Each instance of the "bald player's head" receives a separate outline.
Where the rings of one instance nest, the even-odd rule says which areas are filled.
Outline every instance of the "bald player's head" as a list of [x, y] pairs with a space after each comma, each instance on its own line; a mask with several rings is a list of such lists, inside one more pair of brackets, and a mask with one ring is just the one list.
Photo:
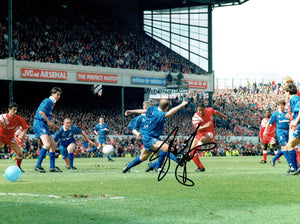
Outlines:
[[168, 110], [169, 105], [169, 101], [166, 99], [161, 99], [159, 102], [159, 107], [163, 112], [164, 110], [164, 112]]

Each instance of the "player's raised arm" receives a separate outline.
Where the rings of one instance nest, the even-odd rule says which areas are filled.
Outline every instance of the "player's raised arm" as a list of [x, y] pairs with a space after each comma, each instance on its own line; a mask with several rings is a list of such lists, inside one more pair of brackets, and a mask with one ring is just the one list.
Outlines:
[[228, 116], [227, 116], [224, 114], [218, 111], [216, 111], [216, 115], [222, 117], [224, 120], [228, 120]]
[[133, 113], [137, 113], [141, 114], [146, 113], [147, 110], [145, 109], [136, 109], [134, 110], [126, 110], [125, 112], [125, 116], [127, 116]]
[[171, 109], [166, 113], [165, 117], [169, 117], [176, 113], [177, 111], [187, 105], [189, 103], [187, 101], [183, 101], [183, 102], [175, 107], [174, 107]]

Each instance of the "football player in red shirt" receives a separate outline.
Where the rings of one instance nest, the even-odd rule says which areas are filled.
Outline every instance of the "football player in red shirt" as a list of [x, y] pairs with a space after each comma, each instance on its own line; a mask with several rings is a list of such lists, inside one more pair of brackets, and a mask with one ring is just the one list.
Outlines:
[[[259, 137], [260, 141], [263, 145], [263, 161], [262, 159], [261, 163], [266, 163], [267, 159], [267, 154], [268, 144], [272, 145], [273, 150], [275, 151], [277, 150], [276, 143], [275, 134], [276, 126], [275, 122], [273, 125], [268, 125], [268, 129], [265, 131], [265, 129], [268, 123], [269, 123], [269, 119], [271, 118], [271, 112], [270, 110], [266, 110], [265, 118], [262, 119], [260, 128]], [[265, 135], [264, 136], [264, 131], [265, 133]]]
[[[197, 134], [194, 139], [192, 143], [191, 148], [193, 148], [199, 145], [201, 145], [212, 142], [215, 136], [213, 117], [213, 115], [216, 115], [222, 117], [227, 121], [228, 117], [222, 113], [209, 107], [206, 108], [204, 104], [203, 103], [199, 103], [197, 108], [197, 112], [193, 115], [192, 122], [195, 129], [197, 128], [200, 123], [200, 126], [197, 131]], [[193, 161], [197, 166], [198, 168], [194, 171], [199, 172], [203, 172], [206, 170], [205, 169], [201, 162], [199, 158], [199, 154], [192, 151], [191, 154], [193, 157]]]
[[27, 123], [21, 116], [17, 115], [17, 113], [18, 105], [13, 102], [9, 104], [8, 109], [9, 112], [5, 114], [1, 114], [0, 117], [0, 144], [5, 144], [17, 153], [16, 154], [17, 166], [22, 170], [20, 171], [25, 172], [21, 169], [21, 165], [23, 157], [24, 156], [19, 144], [18, 143], [17, 139], [15, 137], [15, 132], [18, 127], [22, 127], [23, 131], [23, 133], [18, 137], [21, 142], [24, 138], [27, 132], [28, 127], [29, 127]]

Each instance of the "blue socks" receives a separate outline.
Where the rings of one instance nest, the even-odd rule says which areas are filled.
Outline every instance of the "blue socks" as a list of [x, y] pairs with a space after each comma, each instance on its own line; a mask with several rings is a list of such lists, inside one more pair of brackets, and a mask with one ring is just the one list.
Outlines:
[[290, 151], [288, 151], [288, 155], [293, 168], [294, 168], [295, 171], [298, 170], [297, 159], [297, 155], [295, 149], [294, 149]]
[[[155, 163], [151, 163], [149, 168], [154, 169], [156, 166], [157, 170], [158, 168], [162, 168], [161, 167], [163, 163], [162, 162], [160, 166], [159, 167], [159, 162], [157, 161], [153, 162]], [[178, 163], [178, 162], [176, 157], [171, 151], [169, 157], [171, 157], [169, 158], [177, 163]], [[159, 156], [160, 158], [160, 156], [164, 156], [164, 159], [167, 155], [167, 152], [166, 155], [164, 151], [160, 151]], [[163, 159], [162, 161], [164, 161]], [[164, 153], [161, 153], [162, 152]]]
[[150, 164], [149, 168], [152, 170], [156, 167], [157, 167], [158, 163], [158, 161], [154, 161], [156, 162]]
[[283, 153], [280, 149], [277, 154], [272, 160], [274, 162], [283, 155]]
[[70, 164], [70, 167], [73, 167], [74, 155], [74, 153], [69, 153], [68, 156]]
[[46, 155], [47, 151], [46, 149], [42, 147], [40, 151], [40, 152], [36, 166], [37, 167], [41, 167], [42, 162]]
[[143, 161], [140, 160], [140, 156], [137, 156], [133, 161], [128, 164], [128, 167], [129, 169], [141, 163]]
[[170, 153], [170, 159], [176, 162], [177, 164], [177, 159], [175, 155], [171, 152]]
[[97, 150], [97, 147], [95, 147], [91, 149], [90, 148], [89, 152], [93, 152]]
[[50, 162], [50, 168], [55, 168], [55, 152], [49, 152]]
[[162, 167], [163, 161], [164, 163], [165, 158], [168, 154], [168, 153], [161, 150], [159, 153], [159, 155], [156, 167], [157, 169]]
[[285, 157], [289, 166], [291, 165], [291, 161], [289, 156], [288, 151], [283, 151], [283, 154]]

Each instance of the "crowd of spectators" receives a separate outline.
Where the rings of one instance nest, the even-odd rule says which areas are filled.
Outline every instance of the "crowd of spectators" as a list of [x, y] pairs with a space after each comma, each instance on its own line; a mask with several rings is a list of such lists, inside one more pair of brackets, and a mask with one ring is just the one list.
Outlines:
[[[225, 90], [220, 93], [216, 92], [213, 96], [214, 102], [213, 107], [229, 117], [228, 121], [223, 120], [217, 116], [214, 117], [217, 147], [212, 151], [212, 155], [229, 155], [226, 153], [236, 150], [238, 155], [256, 155], [260, 154], [261, 148], [260, 144], [244, 141], [230, 140], [230, 136], [258, 136], [261, 121], [265, 114], [266, 109], [276, 110], [276, 102], [284, 97], [281, 86], [270, 83], [262, 84], [255, 84], [237, 88], [232, 90]], [[107, 141], [115, 146], [116, 152], [116, 156], [134, 156], [138, 154], [142, 146], [141, 140], [136, 140], [127, 129], [127, 125], [134, 115], [127, 117], [122, 115], [120, 105], [116, 105], [107, 107], [99, 107], [91, 108], [87, 106], [79, 105], [75, 106], [65, 105], [66, 106], [58, 105], [55, 111], [54, 118], [56, 123], [62, 125], [64, 117], [70, 117], [74, 125], [86, 131], [95, 142], [97, 137], [93, 135], [93, 131], [100, 117], [104, 118], [110, 129], [110, 136]], [[179, 111], [166, 122], [164, 134], [167, 135], [178, 128], [177, 136], [180, 136], [176, 142], [176, 147], [179, 148], [183, 145], [184, 140], [193, 133], [194, 129], [192, 124], [191, 119], [196, 110], [198, 101], [203, 101], [206, 105], [208, 102], [208, 95], [204, 92], [191, 91], [186, 94], [180, 94], [173, 99], [170, 99], [170, 104], [172, 108], [184, 100], [190, 101], [188, 105]], [[81, 157], [102, 156], [101, 152], [89, 153], [90, 146], [86, 144], [82, 138], [78, 138], [76, 156]], [[29, 158], [38, 155], [39, 144], [37, 139], [26, 139], [26, 146]], [[19, 114], [32, 126], [36, 107], [21, 107]], [[142, 106], [135, 103], [130, 104], [126, 106], [129, 108], [139, 108]], [[238, 125], [252, 132], [246, 132], [235, 127]], [[32, 127], [27, 132], [33, 134]], [[158, 100], [153, 100], [153, 104], [156, 104]], [[1, 108], [2, 112], [6, 108]]]
[[[95, 16], [82, 12], [76, 17], [61, 13], [47, 15], [36, 12], [34, 15], [25, 15], [22, 13], [14, 15], [13, 32], [13, 53], [16, 60], [48, 63], [54, 63], [121, 68], [136, 69], [143, 70], [187, 73], [194, 74], [205, 74], [204, 70], [180, 56], [158, 42], [143, 33], [138, 33], [128, 29], [127, 26], [116, 20], [112, 20], [99, 14]], [[3, 17], [0, 21], [0, 59], [8, 58], [8, 36], [7, 21]]]

